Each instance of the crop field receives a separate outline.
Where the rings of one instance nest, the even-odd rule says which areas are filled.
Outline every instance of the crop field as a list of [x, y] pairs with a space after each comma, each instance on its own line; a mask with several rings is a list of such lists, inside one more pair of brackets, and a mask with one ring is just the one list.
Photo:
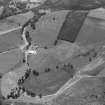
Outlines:
[[80, 31], [78, 36], [76, 40], [78, 42], [84, 42], [82, 43], [88, 45], [89, 44], [98, 43], [102, 41], [104, 41], [105, 37], [104, 35], [105, 29], [105, 20], [103, 19], [89, 17], [89, 18], [86, 19], [84, 25], [82, 27], [81, 31]]

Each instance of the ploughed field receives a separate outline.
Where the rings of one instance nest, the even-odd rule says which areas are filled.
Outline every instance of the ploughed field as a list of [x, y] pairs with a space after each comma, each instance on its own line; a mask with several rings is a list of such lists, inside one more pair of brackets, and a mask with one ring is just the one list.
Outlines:
[[[95, 60], [101, 53], [103, 51], [102, 47], [104, 44], [105, 31], [104, 27], [105, 27], [103, 23], [105, 22], [104, 20], [102, 20], [95, 18], [87, 17], [77, 38], [76, 39], [75, 43], [72, 43], [64, 41], [59, 41], [59, 44], [55, 46], [53, 44], [59, 32], [61, 26], [65, 19], [65, 17], [68, 12], [69, 11], [63, 11], [59, 12], [55, 12], [42, 17], [36, 25], [36, 30], [31, 30], [29, 26], [27, 29], [29, 31], [32, 38], [32, 42], [40, 47], [37, 50], [37, 55], [33, 55], [29, 54], [28, 59], [29, 66], [32, 70], [33, 71], [30, 75], [30, 76], [22, 85], [22, 86], [38, 95], [42, 94], [43, 95], [47, 95], [55, 93], [57, 90], [61, 88], [61, 86], [65, 84], [66, 82], [74, 77], [78, 71], [81, 71], [81, 68]], [[91, 74], [91, 71], [89, 75], [93, 76], [95, 71], [99, 72], [93, 77], [84, 77], [73, 86], [70, 88], [66, 90], [66, 92], [61, 95], [54, 100], [54, 102], [56, 102], [62, 105], [66, 104], [77, 105], [77, 103], [79, 103], [85, 105], [89, 105], [86, 103], [96, 103], [100, 105], [104, 105], [102, 104], [105, 103], [103, 99], [104, 97], [105, 82], [105, 78], [100, 76], [105, 76], [104, 73], [104, 65], [102, 65], [102, 68], [96, 68]], [[12, 70], [16, 70], [26, 68], [26, 66], [23, 62], [24, 54], [19, 47], [23, 44], [24, 44], [23, 40], [21, 38], [20, 28], [13, 31], [5, 33], [0, 35], [0, 53], [1, 51], [0, 60], [0, 69], [1, 74], [5, 74], [4, 73]], [[48, 49], [42, 48], [46, 46], [48, 47]], [[38, 74], [34, 73], [36, 72], [40, 73]], [[89, 49], [89, 53], [87, 53], [88, 51]]]

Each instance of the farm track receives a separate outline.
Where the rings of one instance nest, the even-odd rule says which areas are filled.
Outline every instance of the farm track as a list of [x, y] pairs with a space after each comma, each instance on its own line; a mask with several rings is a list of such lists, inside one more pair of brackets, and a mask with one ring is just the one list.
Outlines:
[[13, 29], [1, 32], [0, 31], [0, 36], [1, 36], [7, 33], [17, 30], [23, 28], [21, 27], [16, 27], [18, 28], [13, 28]]
[[21, 48], [17, 47], [13, 47], [15, 48], [8, 49], [7, 51], [1, 52], [0, 51], [0, 55], [10, 52]]
[[20, 31], [21, 27], [17, 27], [19, 28], [15, 28], [4, 32], [0, 32], [0, 46], [1, 44], [0, 49], [0, 54], [2, 54], [10, 51], [18, 48], [22, 45], [23, 45], [24, 42], [21, 40], [21, 36]]

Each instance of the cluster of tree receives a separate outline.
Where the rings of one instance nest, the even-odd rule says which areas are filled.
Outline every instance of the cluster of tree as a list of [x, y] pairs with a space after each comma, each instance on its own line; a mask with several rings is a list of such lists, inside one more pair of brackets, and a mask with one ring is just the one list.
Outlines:
[[[7, 17], [21, 13], [26, 7], [26, 4], [25, 3], [17, 2], [15, 5], [14, 3], [10, 1], [11, 2], [6, 3], [8, 4], [6, 5], [5, 6], [3, 1], [2, 3], [3, 4], [2, 7], [3, 5], [2, 12], [0, 15], [0, 19], [3, 19]], [[0, 3], [1, 4], [1, 1]]]
[[21, 10], [25, 9], [27, 4], [26, 3], [18, 2], [17, 1], [16, 6], [17, 8]]

